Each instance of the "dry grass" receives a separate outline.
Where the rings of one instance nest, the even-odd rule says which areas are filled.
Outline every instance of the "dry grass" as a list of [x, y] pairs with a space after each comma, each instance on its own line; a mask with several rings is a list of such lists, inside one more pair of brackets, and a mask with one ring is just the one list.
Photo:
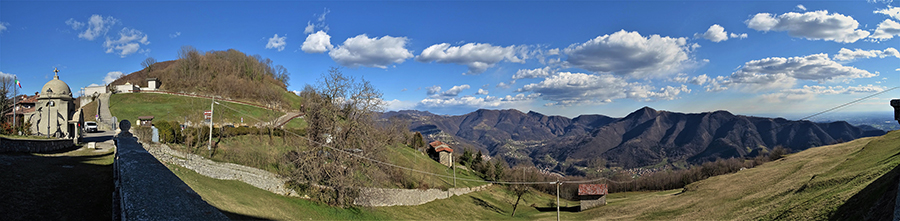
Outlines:
[[[895, 142], [900, 136], [900, 132], [893, 132], [881, 137], [871, 137], [840, 144], [813, 148], [758, 167], [731, 174], [714, 177], [688, 185], [682, 192], [676, 190], [651, 193], [627, 193], [629, 198], [623, 198], [622, 194], [614, 194], [610, 196], [609, 205], [580, 213], [570, 218], [577, 219], [620, 220], [657, 220], [661, 219], [696, 220], [809, 219], [822, 220], [844, 215], [846, 211], [838, 210], [853, 197], [869, 199], [870, 192], [860, 193], [865, 188], [884, 184], [872, 183], [900, 165], [900, 143]], [[863, 201], [854, 203], [871, 206], [873, 200]]]

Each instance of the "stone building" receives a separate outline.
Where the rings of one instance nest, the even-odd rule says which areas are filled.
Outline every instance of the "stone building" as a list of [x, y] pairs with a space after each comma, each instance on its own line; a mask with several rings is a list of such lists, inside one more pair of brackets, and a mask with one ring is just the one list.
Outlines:
[[[54, 78], [45, 84], [39, 93], [34, 107], [34, 111], [29, 113], [24, 116], [25, 120], [31, 122], [31, 132], [40, 135], [47, 135], [60, 138], [73, 138], [79, 136], [77, 125], [83, 124], [83, 118], [79, 116], [81, 112], [77, 110], [69, 86], [64, 82], [60, 80], [57, 73]], [[58, 72], [58, 70], [53, 71]]]
[[429, 147], [428, 152], [429, 156], [440, 163], [449, 167], [452, 166], [453, 162], [452, 154], [453, 150], [450, 146], [440, 141], [434, 141], [429, 143]]
[[607, 184], [579, 184], [578, 193], [578, 197], [580, 201], [580, 210], [583, 211], [597, 206], [606, 205], [606, 196], [608, 193], [608, 189]]

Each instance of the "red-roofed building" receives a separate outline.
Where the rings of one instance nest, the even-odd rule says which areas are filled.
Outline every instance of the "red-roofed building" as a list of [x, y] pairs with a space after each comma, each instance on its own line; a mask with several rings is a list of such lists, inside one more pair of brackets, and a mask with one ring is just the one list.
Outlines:
[[597, 206], [606, 205], [606, 196], [608, 193], [608, 188], [607, 184], [579, 184], [578, 192], [578, 196], [580, 200], [580, 210], [583, 211]]
[[429, 143], [429, 147], [428, 152], [429, 156], [440, 163], [449, 167], [453, 164], [452, 154], [453, 150], [450, 146], [440, 141], [434, 141]]
[[[29, 115], [30, 113], [35, 111], [35, 103], [37, 102], [38, 94], [37, 92], [34, 96], [19, 95], [15, 98], [16, 102], [14, 106], [15, 112], [16, 117], [14, 118], [18, 121], [17, 125], [22, 125], [23, 122], [28, 122], [29, 120], [24, 119], [26, 115]], [[5, 116], [10, 123], [13, 119], [13, 111], [11, 111]]]

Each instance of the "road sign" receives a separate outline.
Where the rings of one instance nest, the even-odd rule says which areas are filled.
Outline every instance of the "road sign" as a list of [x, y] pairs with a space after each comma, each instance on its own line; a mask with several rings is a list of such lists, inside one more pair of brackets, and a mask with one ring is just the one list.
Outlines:
[[211, 119], [212, 115], [212, 111], [205, 111], [204, 114], [205, 119]]

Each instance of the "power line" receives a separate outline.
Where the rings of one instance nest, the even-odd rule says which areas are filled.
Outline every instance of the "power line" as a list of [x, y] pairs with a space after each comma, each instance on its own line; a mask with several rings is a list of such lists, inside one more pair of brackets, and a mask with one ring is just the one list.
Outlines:
[[800, 119], [798, 120], [805, 120], [819, 115], [839, 109], [853, 104], [872, 97], [882, 94], [895, 89], [900, 88], [900, 86], [896, 87], [895, 87], [872, 94], [865, 97], [854, 100], [834, 107], [808, 116]]

